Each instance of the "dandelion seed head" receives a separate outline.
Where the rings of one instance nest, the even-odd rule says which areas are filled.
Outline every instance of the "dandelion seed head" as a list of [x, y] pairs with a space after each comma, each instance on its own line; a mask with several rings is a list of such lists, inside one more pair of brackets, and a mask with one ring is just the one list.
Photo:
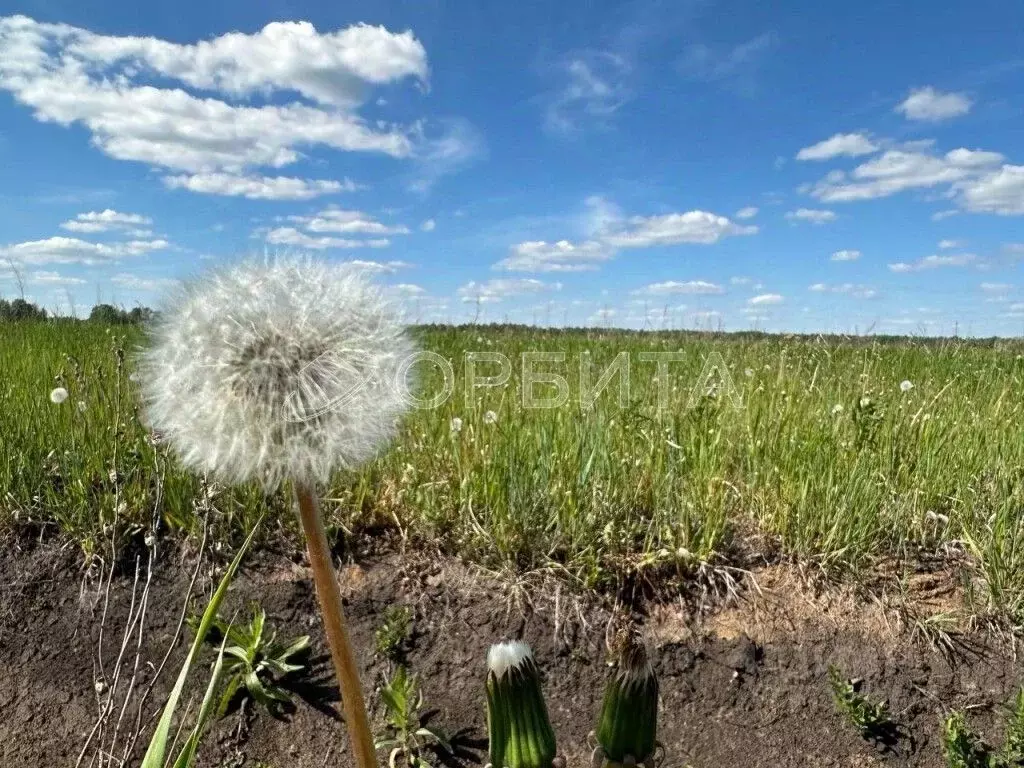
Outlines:
[[77, 402], [77, 407], [79, 412], [84, 413], [87, 409], [87, 405], [85, 401], [81, 400]]
[[485, 424], [491, 425], [496, 424], [498, 420], [498, 416], [496, 412], [492, 410], [489, 410], [485, 412], [483, 419]]
[[905, 380], [900, 383], [900, 390], [905, 393], [910, 391], [915, 386], [910, 380]]
[[463, 422], [461, 418], [457, 417], [453, 417], [450, 422], [450, 430], [452, 434], [457, 434], [461, 431], [463, 426]]
[[837, 403], [832, 406], [831, 410], [831, 414], [834, 416], [839, 414], [843, 412], [844, 408], [842, 404]]
[[302, 259], [280, 259], [270, 263], [244, 262], [184, 284], [172, 295], [151, 330], [152, 342], [142, 358], [139, 375], [148, 426], [173, 448], [186, 466], [232, 484], [255, 480], [271, 491], [288, 478], [304, 483], [325, 483], [336, 470], [353, 468], [370, 458], [392, 435], [406, 404], [399, 378], [407, 369], [403, 364], [414, 351], [398, 313], [364, 272], [351, 265], [333, 265]]
[[68, 398], [69, 394], [66, 388], [62, 387], [58, 387], [51, 390], [49, 397], [52, 403], [57, 404], [63, 404]]
[[533, 661], [533, 654], [529, 645], [521, 641], [511, 641], [492, 645], [488, 653], [487, 662], [490, 672], [499, 680], [510, 670], [517, 669], [524, 664]]

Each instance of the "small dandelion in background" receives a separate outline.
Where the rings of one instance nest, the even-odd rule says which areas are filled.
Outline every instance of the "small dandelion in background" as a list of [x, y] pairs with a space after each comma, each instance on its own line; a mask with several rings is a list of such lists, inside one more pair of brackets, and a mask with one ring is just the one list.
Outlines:
[[837, 404], [833, 405], [831, 409], [831, 415], [834, 416], [841, 414], [844, 410], [844, 408], [841, 404]]
[[489, 410], [485, 412], [483, 419], [484, 423], [490, 425], [496, 424], [498, 420], [498, 416], [496, 412], [492, 410]]
[[77, 402], [77, 408], [80, 413], [84, 413], [87, 409], [87, 405], [85, 401], [81, 400]]
[[69, 398], [69, 394], [66, 388], [62, 387], [56, 387], [50, 393], [49, 398], [51, 402], [58, 405], [63, 403]]
[[456, 435], [461, 432], [463, 426], [463, 422], [461, 418], [457, 417], [453, 417], [450, 422], [450, 431], [452, 435]]
[[900, 383], [900, 390], [905, 393], [908, 392], [914, 388], [914, 384], [909, 380], [905, 380]]

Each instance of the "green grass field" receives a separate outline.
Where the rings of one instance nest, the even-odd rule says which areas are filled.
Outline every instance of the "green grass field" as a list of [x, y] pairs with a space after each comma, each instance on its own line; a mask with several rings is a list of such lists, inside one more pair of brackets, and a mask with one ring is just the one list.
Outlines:
[[[347, 531], [393, 528], [412, 544], [435, 546], [490, 568], [555, 569], [582, 586], [607, 588], [638, 576], [664, 585], [734, 561], [736, 551], [771, 551], [847, 580], [884, 572], [894, 579], [935, 557], [963, 564], [974, 612], [1016, 619], [1024, 613], [1024, 443], [1020, 432], [1024, 403], [1022, 346], [1012, 343], [721, 336], [676, 333], [578, 332], [489, 327], [417, 329], [422, 347], [453, 361], [454, 392], [441, 407], [411, 411], [391, 449], [358, 475], [339, 476], [325, 497], [331, 521]], [[140, 423], [132, 359], [143, 338], [138, 328], [67, 322], [0, 324], [0, 524], [71, 537], [90, 555], [113, 537], [122, 542], [148, 534], [196, 536], [204, 519], [222, 541], [236, 542], [268, 504], [256, 488], [229, 490], [208, 485], [181, 470]], [[565, 361], [534, 366], [566, 377], [568, 401], [554, 408], [523, 408], [520, 354], [540, 351], [564, 353]], [[506, 386], [465, 389], [465, 351], [500, 353], [514, 361]], [[581, 360], [595, 382], [621, 352], [630, 358], [629, 394], [621, 403], [617, 376], [587, 408]], [[428, 397], [444, 389], [438, 367], [424, 364], [420, 395]], [[283, 493], [269, 501], [287, 531], [293, 527], [288, 497]], [[675, 352], [679, 358], [661, 372], [640, 353]], [[65, 386], [71, 395], [59, 405], [48, 398], [53, 387]], [[739, 403], [720, 371], [707, 366], [724, 360]], [[494, 375], [498, 365], [479, 361], [479, 376]], [[537, 396], [558, 393], [542, 383], [529, 389]]]

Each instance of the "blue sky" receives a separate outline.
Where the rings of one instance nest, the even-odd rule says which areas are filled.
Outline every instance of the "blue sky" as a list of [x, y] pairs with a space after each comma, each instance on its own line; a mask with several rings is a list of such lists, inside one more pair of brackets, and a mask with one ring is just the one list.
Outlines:
[[268, 2], [82, 3], [65, 0], [0, 4], [0, 291], [8, 297], [23, 293], [51, 308], [83, 314], [96, 300], [154, 305], [169, 282], [242, 256], [305, 249], [324, 259], [365, 261], [402, 297], [413, 320], [492, 321], [770, 330], [1020, 335], [1024, 326], [1024, 8], [1010, 2], [677, 2]]

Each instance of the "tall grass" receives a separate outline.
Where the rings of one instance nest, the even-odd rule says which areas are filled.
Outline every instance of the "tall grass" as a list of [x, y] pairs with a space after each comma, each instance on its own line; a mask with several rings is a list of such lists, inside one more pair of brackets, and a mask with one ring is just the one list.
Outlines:
[[[412, 411], [391, 449], [359, 474], [336, 478], [327, 506], [333, 524], [350, 529], [385, 527], [488, 566], [527, 569], [554, 566], [586, 586], [607, 586], [629, 575], [682, 578], [703, 564], [728, 564], [737, 545], [767, 540], [782, 553], [841, 575], [856, 575], [881, 564], [911, 567], [924, 556], [960, 554], [970, 562], [978, 609], [1020, 616], [1024, 610], [1024, 444], [1018, 431], [1024, 405], [1022, 346], [1013, 343], [713, 336], [680, 333], [566, 332], [513, 328], [420, 328], [421, 346], [453, 361], [454, 394], [437, 409]], [[193, 532], [198, 515], [211, 509], [218, 537], [241, 539], [268, 504], [255, 489], [228, 491], [204, 484], [178, 469], [139, 421], [131, 358], [142, 337], [137, 330], [68, 323], [11, 323], [0, 328], [0, 520], [57, 529], [80, 540], [87, 551], [113, 527], [127, 537], [152, 531]], [[570, 386], [568, 403], [553, 409], [522, 408], [521, 352], [564, 352], [565, 360], [535, 366], [565, 376]], [[580, 364], [587, 359], [595, 381], [622, 351], [628, 353], [632, 367], [628, 397], [620, 404], [616, 377], [589, 408], [581, 403]], [[465, 351], [501, 352], [514, 363], [507, 385], [466, 390]], [[743, 406], [736, 408], [720, 375], [702, 378], [714, 358], [724, 360]], [[641, 352], [678, 352], [664, 382]], [[422, 365], [422, 391], [429, 395], [441, 389], [442, 377], [436, 366]], [[55, 406], [47, 397], [58, 383], [71, 392], [67, 402]], [[497, 365], [477, 362], [479, 376], [494, 375]], [[268, 503], [285, 511], [284, 495]], [[537, 384], [537, 395], [556, 392]]]

